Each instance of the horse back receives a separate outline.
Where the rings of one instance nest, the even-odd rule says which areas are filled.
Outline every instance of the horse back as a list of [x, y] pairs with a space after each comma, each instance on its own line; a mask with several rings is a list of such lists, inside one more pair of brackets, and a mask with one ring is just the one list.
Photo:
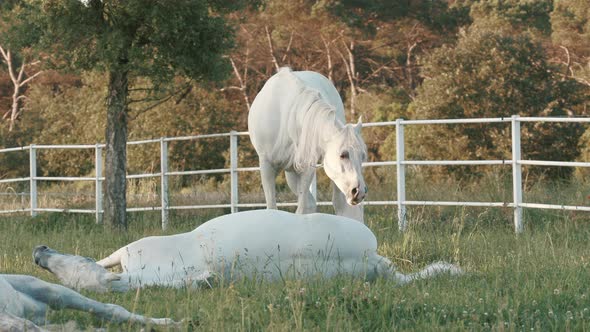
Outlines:
[[303, 82], [306, 86], [319, 92], [324, 100], [336, 110], [336, 118], [345, 124], [345, 119], [344, 106], [341, 98], [337, 90], [331, 81], [323, 75], [316, 72], [308, 71], [293, 72], [293, 74]]

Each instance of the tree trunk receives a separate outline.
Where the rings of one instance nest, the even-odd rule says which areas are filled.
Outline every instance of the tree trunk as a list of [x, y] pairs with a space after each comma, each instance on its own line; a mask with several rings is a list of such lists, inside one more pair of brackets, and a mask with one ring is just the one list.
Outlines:
[[344, 55], [344, 54], [336, 49], [344, 64], [346, 70], [350, 85], [350, 89], [351, 93], [350, 98], [350, 112], [352, 116], [356, 116], [356, 106], [357, 88], [356, 83], [358, 80], [358, 74], [356, 71], [355, 62], [355, 58], [353, 53], [354, 49], [354, 40], [350, 41], [350, 46], [347, 45], [343, 38], [342, 40], [342, 44], [346, 50], [348, 55], [348, 60]]
[[21, 87], [20, 85], [15, 83], [14, 86], [14, 90], [12, 100], [12, 104], [10, 112], [9, 121], [9, 132], [13, 131], [16, 120], [19, 113], [21, 101], [21, 93], [20, 89]]
[[121, 71], [113, 70], [109, 73], [109, 82], [107, 102], [106, 152], [105, 165], [105, 183], [104, 217], [104, 223], [112, 228], [123, 230], [127, 230], [126, 209], [126, 154], [127, 132], [127, 108], [128, 86], [128, 72], [125, 70]]

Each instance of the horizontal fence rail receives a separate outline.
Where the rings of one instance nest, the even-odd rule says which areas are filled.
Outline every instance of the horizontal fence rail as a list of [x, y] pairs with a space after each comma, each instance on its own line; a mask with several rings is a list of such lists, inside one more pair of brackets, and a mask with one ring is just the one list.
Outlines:
[[[525, 122], [553, 122], [590, 123], [590, 118], [572, 117], [567, 118], [553, 117], [520, 117], [516, 115], [511, 117], [460, 119], [409, 120], [398, 119], [394, 121], [367, 123], [362, 127], [393, 127], [396, 133], [396, 159], [363, 163], [363, 167], [396, 166], [397, 201], [366, 201], [361, 204], [368, 206], [397, 206], [398, 227], [402, 232], [407, 228], [406, 206], [449, 206], [510, 208], [514, 210], [513, 219], [516, 233], [523, 232], [522, 208], [579, 211], [590, 211], [590, 206], [579, 206], [523, 202], [522, 165], [573, 167], [590, 167], [590, 162], [527, 160], [521, 160], [520, 123]], [[161, 170], [156, 173], [126, 175], [127, 179], [160, 178], [160, 206], [127, 208], [128, 212], [149, 211], [161, 211], [162, 229], [168, 226], [168, 213], [172, 210], [184, 210], [230, 208], [232, 214], [242, 208], [262, 208], [266, 206], [265, 202], [255, 203], [239, 203], [238, 190], [239, 173], [259, 171], [259, 167], [238, 167], [238, 136], [248, 136], [248, 132], [231, 131], [227, 133], [174, 137], [166, 137], [127, 142], [128, 145], [159, 144]], [[40, 212], [62, 212], [95, 214], [97, 222], [102, 222], [103, 204], [103, 196], [102, 187], [104, 179], [102, 154], [105, 144], [84, 145], [37, 145], [0, 149], [0, 153], [19, 152], [29, 152], [29, 177], [0, 179], [0, 184], [29, 182], [29, 193], [0, 193], [0, 197], [8, 196], [19, 197], [24, 201], [26, 195], [30, 199], [28, 208], [0, 210], [0, 214], [29, 213], [33, 216]], [[508, 160], [405, 160], [404, 127], [412, 125], [490, 124], [491, 123], [505, 123], [511, 125], [511, 146], [512, 158]], [[512, 202], [423, 201], [406, 200], [406, 166], [428, 166], [458, 166], [504, 165], [512, 167]], [[168, 142], [195, 140], [206, 138], [229, 138], [229, 168], [202, 170], [168, 171]], [[230, 174], [230, 203], [197, 205], [170, 205], [168, 180], [170, 176], [203, 175], [208, 174]], [[95, 149], [95, 177], [45, 177], [37, 176], [37, 151], [50, 149]], [[95, 193], [95, 209], [38, 208], [37, 181], [94, 181]], [[294, 207], [297, 203], [289, 202], [278, 202], [278, 207]], [[320, 201], [317, 206], [329, 206], [332, 202]], [[310, 189], [315, 196], [315, 182]]]

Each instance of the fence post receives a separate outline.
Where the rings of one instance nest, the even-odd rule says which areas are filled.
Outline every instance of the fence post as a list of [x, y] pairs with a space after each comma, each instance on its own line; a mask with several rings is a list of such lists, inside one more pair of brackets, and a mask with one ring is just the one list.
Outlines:
[[511, 121], [512, 141], [512, 160], [513, 182], [514, 223], [516, 233], [521, 233], [523, 230], [522, 213], [522, 209], [521, 205], [522, 201], [522, 165], [520, 164], [521, 156], [521, 136], [519, 116], [514, 114]]
[[168, 228], [169, 206], [169, 196], [168, 175], [167, 177], [168, 169], [168, 155], [167, 142], [162, 137], [160, 140], [160, 155], [161, 171], [160, 175], [161, 179], [161, 190], [160, 194], [161, 198], [161, 217], [162, 229], [165, 230]]
[[37, 210], [37, 183], [36, 178], [37, 174], [36, 157], [36, 150], [35, 145], [31, 144], [30, 147], [30, 209], [31, 209], [30, 213], [32, 217], [37, 215], [36, 208]]
[[103, 220], [102, 217], [103, 202], [102, 191], [102, 183], [101, 179], [102, 175], [102, 149], [98, 143], [95, 146], [95, 206], [95, 218], [97, 224], [102, 224]]
[[230, 131], [230, 176], [231, 194], [230, 199], [231, 213], [238, 212], [238, 174], [237, 170], [238, 166], [238, 136], [236, 131]]
[[398, 227], [401, 232], [405, 231], [407, 226], [406, 213], [406, 208], [404, 204], [406, 199], [405, 184], [405, 166], [403, 162], [405, 158], [404, 137], [404, 128], [402, 123], [402, 119], [396, 119], [396, 144], [397, 188], [398, 216]]

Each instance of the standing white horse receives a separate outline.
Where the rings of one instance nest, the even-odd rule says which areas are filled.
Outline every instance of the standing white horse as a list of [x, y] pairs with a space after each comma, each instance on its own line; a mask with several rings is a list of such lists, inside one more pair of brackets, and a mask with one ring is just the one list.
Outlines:
[[268, 209], [276, 209], [276, 194], [275, 181], [278, 170], [284, 169], [289, 187], [298, 197], [297, 213], [303, 214], [316, 212], [316, 201], [308, 189], [314, 177], [316, 163], [322, 159], [325, 172], [332, 181], [333, 193], [333, 202], [336, 214], [363, 221], [362, 201], [365, 197], [367, 190], [362, 173], [362, 163], [366, 158], [366, 147], [360, 135], [362, 125], [360, 118], [357, 125], [346, 124], [343, 105], [340, 96], [331, 82], [319, 73], [307, 71], [293, 72], [288, 68], [283, 68], [268, 80], [256, 97], [250, 109], [248, 123], [250, 138], [258, 154], [263, 188]]

